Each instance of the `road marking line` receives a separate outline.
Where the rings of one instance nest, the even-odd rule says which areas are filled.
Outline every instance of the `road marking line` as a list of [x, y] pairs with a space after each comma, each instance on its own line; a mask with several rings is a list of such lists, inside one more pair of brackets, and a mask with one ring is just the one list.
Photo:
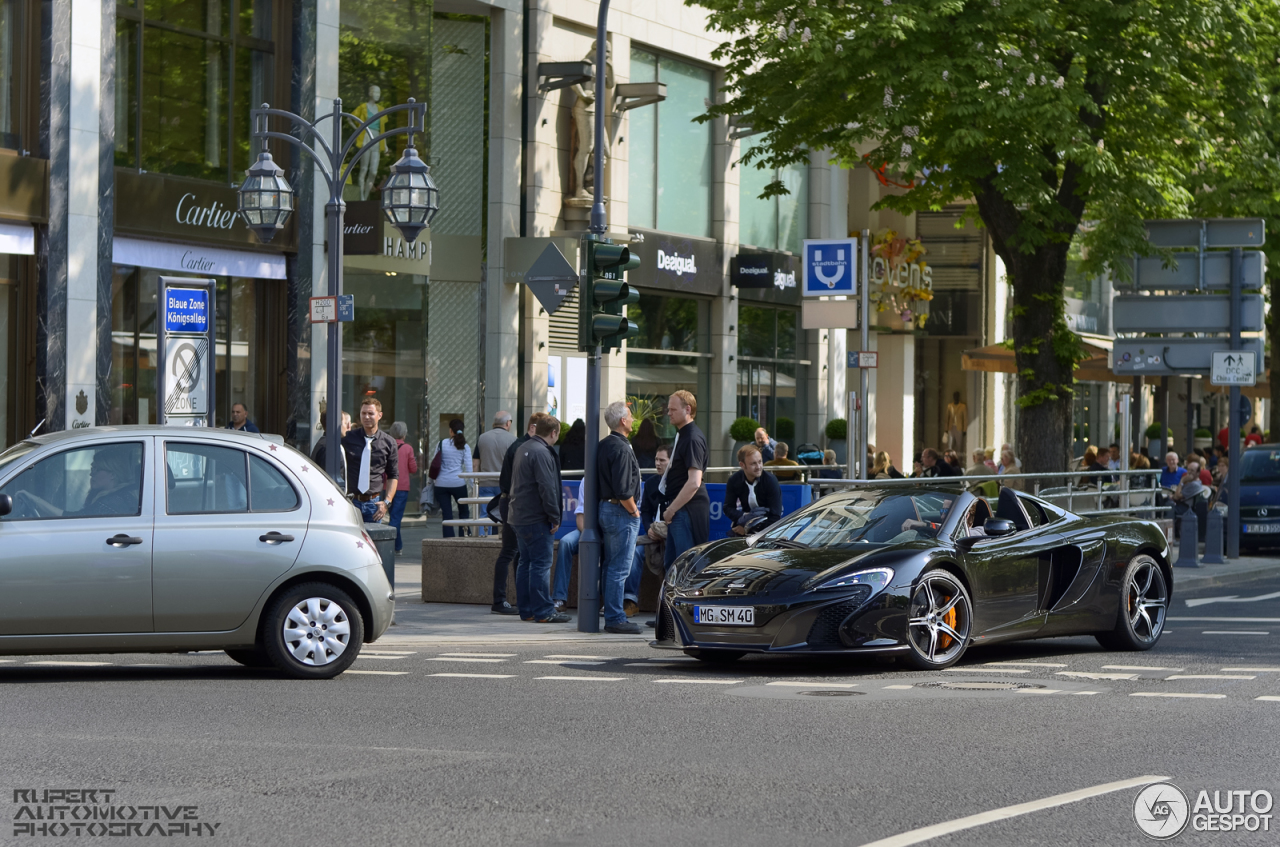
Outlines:
[[573, 676], [542, 676], [534, 678], [540, 680], [573, 681], [604, 681], [611, 682], [624, 681], [626, 678], [618, 677]]
[[399, 672], [375, 670], [363, 670], [349, 669], [343, 673], [354, 674], [379, 675], [407, 675], [409, 672]]
[[997, 663], [986, 663], [985, 667], [999, 667], [1003, 666], [1014, 667], [1057, 667], [1055, 668], [1067, 667], [1066, 663], [1049, 663], [1027, 662], [1001, 662]]
[[653, 682], [660, 684], [700, 684], [723, 685], [730, 685], [742, 683], [743, 680], [694, 679], [693, 679], [660, 679]]
[[682, 656], [675, 656], [667, 658], [650, 658], [645, 661], [649, 662], [696, 662], [700, 661], [692, 657]]
[[1267, 701], [1280, 702], [1280, 696], [1266, 695], [1254, 698], [1256, 700], [1263, 701]]
[[586, 660], [606, 660], [612, 657], [593, 655], [561, 654], [551, 654], [543, 656], [544, 659], [557, 660], [575, 660], [579, 659]]
[[1170, 778], [1165, 776], [1149, 775], [1086, 788], [1020, 804], [1008, 806], [909, 831], [904, 833], [864, 844], [862, 847], [907, 847], [946, 835], [986, 824], [1072, 803], [1135, 787], [1163, 781]]
[[32, 661], [24, 663], [28, 665], [47, 666], [108, 666], [113, 663], [107, 662], [64, 661], [63, 661]]
[[1139, 671], [1159, 671], [1180, 672], [1185, 668], [1160, 667], [1154, 666], [1140, 666], [1118, 665], [1104, 665], [1101, 670]]
[[1238, 617], [1193, 617], [1171, 616], [1166, 618], [1168, 621], [1185, 622], [1208, 622], [1231, 623], [1280, 623], [1280, 618]]
[[1280, 667], [1270, 666], [1272, 667], [1225, 667], [1220, 670], [1224, 672], [1251, 672], [1255, 673], [1280, 672]]
[[1145, 697], [1180, 698], [1203, 699], [1225, 699], [1226, 695], [1222, 694], [1188, 693], [1154, 692], [1135, 692], [1128, 696]]
[[1098, 694], [1102, 692], [1092, 691], [1078, 691], [1076, 692], [1070, 692], [1076, 696], [1090, 696]]
[[985, 674], [997, 673], [1012, 674], [1027, 674], [1031, 672], [1023, 669], [999, 669], [987, 666], [983, 668], [960, 668], [954, 667], [943, 669], [946, 672], [976, 673]]
[[1234, 595], [1206, 598], [1188, 599], [1184, 601], [1188, 607], [1194, 607], [1211, 603], [1219, 602], [1242, 603], [1248, 603], [1280, 598], [1280, 592], [1275, 592], [1252, 597], [1241, 597]]
[[1238, 635], [1261, 636], [1265, 636], [1269, 635], [1269, 631], [1202, 631], [1202, 635]]
[[769, 686], [807, 688], [850, 688], [857, 687], [855, 683], [804, 682], [799, 681], [773, 681], [765, 684]]
[[1106, 673], [1074, 672], [1065, 671], [1054, 674], [1064, 676], [1071, 678], [1076, 678], [1094, 680], [1135, 680], [1139, 679], [1139, 674]]
[[501, 679], [514, 678], [515, 674], [490, 674], [468, 673], [436, 673], [427, 675], [433, 677], [466, 678]]
[[367, 652], [391, 655], [413, 655], [417, 653], [417, 651], [406, 651], [378, 648], [368, 648]]
[[535, 660], [527, 660], [523, 663], [530, 664], [572, 665], [577, 666], [588, 666], [605, 664], [603, 661], [575, 660], [573, 659], [537, 659]]
[[466, 652], [446, 652], [438, 654], [442, 657], [483, 658], [500, 659], [516, 657], [519, 654], [509, 654]]
[[910, 689], [914, 686], [910, 685], [888, 685], [883, 688], [889, 690], [905, 690]]
[[1204, 674], [1202, 675], [1173, 675], [1164, 678], [1167, 680], [1192, 679], [1209, 679], [1232, 680], [1253, 680], [1257, 677], [1253, 675], [1216, 675]]
[[434, 657], [426, 659], [426, 661], [441, 662], [472, 663], [501, 663], [506, 661], [505, 659], [497, 658], [463, 657]]
[[402, 660], [406, 658], [405, 656], [392, 656], [366, 653], [362, 651], [357, 658], [365, 659], [386, 660]]
[[0, 663], [12, 663], [16, 661], [17, 660], [9, 659], [0, 659]]
[[1062, 692], [1058, 689], [1017, 689], [1017, 693], [1032, 694], [1052, 694]]

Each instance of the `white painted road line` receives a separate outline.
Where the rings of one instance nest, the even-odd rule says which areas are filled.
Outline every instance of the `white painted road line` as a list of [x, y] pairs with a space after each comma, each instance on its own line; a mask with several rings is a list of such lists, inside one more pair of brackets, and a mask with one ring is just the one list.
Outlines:
[[1232, 675], [1191, 674], [1187, 675], [1173, 675], [1164, 678], [1167, 680], [1196, 679], [1238, 680], [1255, 680], [1257, 677], [1253, 675]]
[[534, 678], [540, 680], [573, 681], [617, 682], [626, 680], [620, 677], [571, 676], [542, 676]]
[[406, 658], [406, 656], [395, 656], [372, 654], [366, 653], [362, 651], [358, 658], [364, 659], [387, 660], [402, 660]]
[[1101, 670], [1138, 671], [1153, 671], [1182, 672], [1184, 668], [1161, 667], [1153, 666], [1106, 665], [1104, 665]]
[[498, 659], [513, 658], [519, 654], [508, 654], [468, 652], [445, 652], [438, 654], [443, 657], [484, 658]]
[[658, 684], [699, 684], [722, 685], [730, 685], [742, 683], [743, 680], [696, 679], [695, 679], [662, 679], [653, 681]]
[[907, 847], [957, 832], [1051, 808], [1057, 807], [1103, 795], [1170, 779], [1166, 776], [1148, 775], [1086, 788], [1020, 804], [1005, 807], [917, 829], [891, 837], [864, 844], [862, 847]]
[[1078, 696], [1090, 696], [1099, 694], [1101, 692], [1095, 691], [1079, 691], [1075, 692], [1072, 692], [1073, 695]]
[[1254, 698], [1256, 700], [1263, 701], [1267, 701], [1280, 702], [1280, 696], [1266, 695]]
[[82, 666], [86, 667], [95, 666], [108, 666], [113, 663], [107, 662], [64, 661], [55, 661], [49, 660], [47, 661], [34, 661], [26, 662], [25, 665], [44, 666]]
[[407, 675], [409, 672], [379, 671], [381, 670], [361, 670], [349, 669], [343, 673], [346, 674], [355, 674], [378, 675]]
[[991, 663], [986, 663], [984, 667], [1022, 667], [1035, 668], [1041, 667], [1060, 668], [1068, 666], [1064, 663], [1017, 662], [995, 662]]
[[1220, 670], [1223, 672], [1265, 673], [1274, 672], [1280, 672], [1280, 667], [1270, 666], [1272, 667], [1225, 667]]
[[426, 659], [426, 661], [460, 663], [501, 663], [507, 660], [500, 658], [478, 657], [434, 657]]
[[1259, 636], [1266, 636], [1270, 634], [1268, 631], [1232, 631], [1216, 630], [1214, 631], [1202, 631], [1202, 635], [1236, 635]]
[[543, 657], [544, 659], [557, 660], [606, 660], [612, 657], [605, 656], [589, 655], [565, 654], [548, 654]]
[[912, 685], [902, 685], [896, 684], [894, 685], [890, 685], [884, 686], [884, 689], [889, 690], [907, 690], [912, 688]]
[[1113, 681], [1122, 680], [1135, 680], [1139, 679], [1139, 674], [1077, 672], [1064, 671], [1054, 674], [1070, 678], [1074, 678], [1094, 680], [1109, 680]]
[[1280, 624], [1280, 618], [1238, 617], [1188, 617], [1170, 616], [1165, 620], [1180, 622], [1206, 622], [1229, 623], [1276, 623]]
[[962, 668], [954, 667], [942, 669], [946, 672], [976, 673], [985, 674], [999, 673], [1008, 674], [1027, 674], [1031, 672], [1027, 670], [1010, 668], [1003, 669], [988, 666], [980, 668]]
[[527, 660], [523, 663], [530, 664], [539, 664], [585, 666], [602, 665], [604, 661], [596, 661], [576, 659], [538, 659], [534, 660]]
[[765, 684], [769, 686], [807, 688], [841, 688], [846, 689], [856, 687], [856, 683], [805, 682], [799, 681], [773, 681]]
[[1265, 594], [1252, 597], [1240, 597], [1237, 595], [1232, 595], [1217, 597], [1192, 599], [1188, 599], [1184, 601], [1188, 607], [1194, 607], [1207, 604], [1220, 602], [1229, 603], [1249, 603], [1273, 599], [1280, 598], [1280, 592], [1272, 592], [1274, 593]]
[[1032, 694], [1052, 694], [1061, 693], [1061, 690], [1057, 689], [1017, 689], [1015, 693]]
[[1177, 698], [1198, 699], [1225, 699], [1226, 695], [1222, 694], [1188, 693], [1154, 692], [1135, 692], [1128, 696], [1143, 697]]
[[698, 662], [700, 661], [692, 657], [684, 656], [671, 656], [673, 657], [659, 658], [650, 658], [645, 661], [658, 663], [667, 662]]
[[379, 654], [394, 655], [413, 655], [417, 653], [417, 651], [407, 651], [378, 648], [368, 648], [365, 652], [370, 652]]
[[436, 673], [427, 675], [433, 677], [464, 678], [503, 679], [513, 678], [515, 674], [490, 674], [468, 673]]

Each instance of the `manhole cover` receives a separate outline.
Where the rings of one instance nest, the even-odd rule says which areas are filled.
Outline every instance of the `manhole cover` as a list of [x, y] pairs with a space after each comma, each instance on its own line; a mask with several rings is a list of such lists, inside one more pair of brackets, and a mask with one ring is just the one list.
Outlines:
[[823, 697], [848, 697], [862, 694], [865, 692], [838, 690], [804, 690], [796, 693], [804, 696]]
[[927, 688], [938, 688], [946, 690], [981, 691], [1007, 691], [1045, 688], [1042, 685], [1002, 681], [943, 681], [920, 683], [916, 687]]

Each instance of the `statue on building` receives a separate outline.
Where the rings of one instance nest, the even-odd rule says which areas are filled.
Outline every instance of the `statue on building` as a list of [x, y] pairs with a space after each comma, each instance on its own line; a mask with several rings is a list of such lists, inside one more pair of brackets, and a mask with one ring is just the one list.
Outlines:
[[[585, 84], [575, 84], [570, 88], [576, 97], [571, 110], [572, 118], [570, 145], [570, 183], [565, 205], [588, 208], [592, 205], [594, 186], [594, 130], [596, 89], [594, 79]], [[606, 166], [610, 155], [610, 134], [608, 122], [612, 109], [615, 85], [610, 46], [606, 43], [605, 94], [604, 108], [606, 117], [604, 159]], [[594, 65], [596, 57], [596, 49], [594, 43], [585, 60]]]
[[[372, 189], [379, 167], [381, 154], [388, 149], [386, 139], [381, 139], [375, 147], [364, 154], [359, 163], [356, 179], [356, 187], [361, 200], [367, 200]], [[376, 84], [368, 86], [368, 101], [358, 105], [352, 113], [362, 122], [368, 120], [369, 116], [381, 111], [382, 107], [379, 102], [381, 95], [380, 87]], [[379, 119], [368, 127], [360, 143], [367, 144], [383, 131], [383, 119]]]

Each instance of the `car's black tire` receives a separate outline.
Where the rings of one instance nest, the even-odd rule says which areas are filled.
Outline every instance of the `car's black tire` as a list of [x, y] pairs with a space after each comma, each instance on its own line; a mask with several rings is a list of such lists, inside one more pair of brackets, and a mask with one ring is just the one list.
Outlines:
[[359, 609], [347, 593], [327, 583], [314, 582], [293, 586], [275, 597], [268, 605], [262, 621], [261, 638], [264, 650], [272, 665], [286, 675], [298, 679], [329, 679], [341, 674], [355, 661], [363, 642], [364, 624]]
[[1149, 555], [1139, 554], [1130, 561], [1126, 568], [1122, 579], [1115, 626], [1113, 631], [1095, 634], [1096, 639], [1106, 649], [1118, 651], [1146, 651], [1155, 646], [1164, 630], [1170, 595], [1167, 579], [1158, 562]]
[[272, 667], [272, 663], [263, 650], [257, 647], [248, 649], [228, 649], [224, 651], [231, 659], [244, 666], [251, 668], [267, 668]]
[[687, 654], [700, 661], [711, 664], [727, 664], [737, 661], [745, 655], [745, 651], [718, 649], [694, 649], [687, 651]]
[[972, 637], [972, 602], [966, 589], [955, 575], [943, 569], [933, 569], [922, 575], [913, 590], [907, 610], [908, 615], [907, 638], [909, 651], [901, 656], [909, 667], [920, 670], [940, 670], [958, 662], [968, 647]]

